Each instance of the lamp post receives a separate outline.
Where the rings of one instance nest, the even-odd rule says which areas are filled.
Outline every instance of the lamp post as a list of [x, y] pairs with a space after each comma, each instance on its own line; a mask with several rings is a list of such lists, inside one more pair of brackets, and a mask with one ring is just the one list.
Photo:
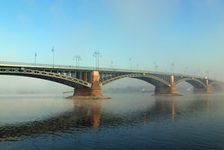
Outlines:
[[93, 54], [94, 59], [95, 57], [95, 64], [96, 70], [98, 70], [100, 65], [100, 60], [99, 59], [101, 55], [102, 54], [98, 51], [95, 51]]
[[155, 61], [154, 64], [154, 71], [157, 72], [158, 71], [158, 67], [159, 67]]
[[54, 61], [55, 57], [54, 59], [55, 55], [55, 53], [54, 46], [51, 51], [52, 51], [53, 59], [53, 69], [54, 67]]
[[82, 60], [80, 56], [78, 56], [78, 55], [74, 57], [74, 59], [76, 62], [76, 67], [80, 66], [79, 65], [79, 62]]
[[35, 56], [34, 54], [35, 59], [34, 62], [36, 66], [36, 62], [37, 54], [35, 51]]
[[174, 74], [174, 70], [175, 64], [173, 63], [171, 63], [171, 74], [175, 75]]

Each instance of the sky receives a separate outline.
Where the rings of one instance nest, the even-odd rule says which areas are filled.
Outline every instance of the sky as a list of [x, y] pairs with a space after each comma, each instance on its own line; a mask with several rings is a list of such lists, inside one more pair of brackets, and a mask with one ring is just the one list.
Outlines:
[[158, 66], [157, 71], [169, 72], [173, 69], [177, 73], [193, 74], [203, 76], [209, 75], [210, 77], [223, 80], [224, 70], [223, 66], [224, 48], [223, 42], [224, 36], [224, 0], [0, 0], [0, 61], [8, 61], [34, 63], [34, 56], [37, 52], [37, 63], [46, 64], [52, 64], [52, 48], [54, 48], [55, 54], [55, 63], [63, 65], [75, 65], [74, 56], [79, 56], [83, 59], [79, 62], [81, 66], [94, 66], [94, 59], [93, 55], [94, 51], [100, 52], [100, 67], [107, 67], [133, 69], [140, 69], [152, 71]]

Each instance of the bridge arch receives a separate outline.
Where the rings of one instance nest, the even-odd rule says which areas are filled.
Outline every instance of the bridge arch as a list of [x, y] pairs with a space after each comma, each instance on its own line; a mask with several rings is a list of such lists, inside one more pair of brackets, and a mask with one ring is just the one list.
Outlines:
[[36, 78], [50, 81], [63, 84], [74, 88], [81, 87], [85, 87], [89, 88], [91, 87], [91, 83], [72, 77], [70, 77], [55, 73], [51, 72], [40, 71], [34, 70], [0, 70], [0, 75], [18, 76], [22, 76], [27, 77]]
[[112, 77], [103, 81], [101, 81], [102, 85], [105, 85], [117, 80], [127, 78], [133, 78], [141, 80], [151, 84], [155, 86], [159, 86], [170, 87], [170, 83], [165, 80], [162, 79], [158, 77], [153, 75], [137, 74], [127, 74], [123, 75], [119, 75], [114, 77]]
[[194, 88], [201, 89], [205, 89], [206, 87], [206, 85], [200, 80], [196, 78], [183, 78], [181, 79], [180, 79], [176, 81], [176, 85], [177, 85], [182, 82], [186, 82], [193, 86]]

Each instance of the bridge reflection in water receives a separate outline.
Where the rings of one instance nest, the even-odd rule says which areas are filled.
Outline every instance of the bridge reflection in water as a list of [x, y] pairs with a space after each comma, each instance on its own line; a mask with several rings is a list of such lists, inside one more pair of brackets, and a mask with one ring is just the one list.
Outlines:
[[80, 124], [82, 126], [93, 126], [91, 127], [96, 128], [100, 126], [101, 116], [101, 101], [96, 101], [88, 100], [84, 101], [74, 100], [74, 110], [72, 115], [75, 117], [76, 116], [80, 117], [77, 120], [77, 124]]
[[142, 123], [149, 123], [162, 118], [162, 117], [167, 116], [174, 121], [178, 119], [178, 115], [183, 114], [190, 117], [193, 114], [199, 112], [208, 112], [212, 110], [212, 101], [209, 96], [203, 96], [202, 98], [196, 101], [187, 101], [184, 103], [178, 99], [180, 97], [155, 97], [154, 103], [148, 105], [144, 108], [140, 110], [124, 112], [120, 113], [109, 112], [103, 108], [107, 103], [109, 101], [103, 101], [99, 100], [95, 101], [91, 100], [84, 101], [74, 100], [73, 102], [74, 106], [72, 110], [50, 118], [38, 121], [33, 121], [31, 122], [4, 126], [0, 126], [0, 141], [25, 138], [30, 136], [44, 134], [53, 134], [59, 132], [63, 132], [69, 130], [74, 130], [72, 131], [88, 128], [102, 128], [110, 126], [128, 126], [137, 124]]

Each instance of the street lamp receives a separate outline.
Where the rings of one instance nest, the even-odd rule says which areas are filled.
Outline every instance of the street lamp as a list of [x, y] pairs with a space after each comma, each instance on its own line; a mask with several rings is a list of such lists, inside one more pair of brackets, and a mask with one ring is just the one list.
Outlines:
[[93, 53], [93, 57], [95, 57], [95, 65], [96, 69], [99, 69], [100, 64], [99, 60], [100, 61], [99, 59], [101, 55], [102, 54], [98, 51], [96, 51]]
[[76, 62], [76, 67], [80, 66], [79, 65], [79, 62], [82, 60], [80, 56], [78, 56], [78, 55], [74, 57], [74, 59]]
[[53, 59], [53, 69], [54, 67], [54, 61], [55, 53], [54, 46], [51, 51], [52, 51]]
[[158, 71], [158, 67], [159, 67], [155, 61], [154, 64], [154, 68], [155, 70], [153, 71], [157, 72]]
[[36, 66], [36, 61], [37, 53], [35, 51], [35, 56], [34, 54], [35, 59], [34, 62]]
[[174, 74], [174, 70], [175, 64], [173, 63], [171, 63], [171, 73]]

